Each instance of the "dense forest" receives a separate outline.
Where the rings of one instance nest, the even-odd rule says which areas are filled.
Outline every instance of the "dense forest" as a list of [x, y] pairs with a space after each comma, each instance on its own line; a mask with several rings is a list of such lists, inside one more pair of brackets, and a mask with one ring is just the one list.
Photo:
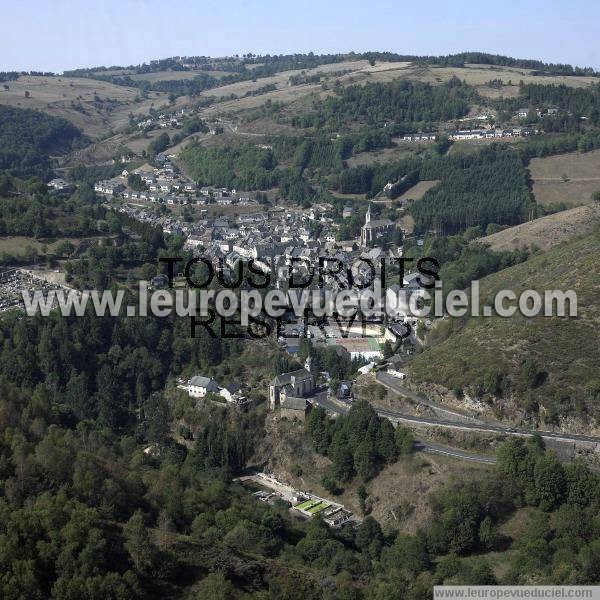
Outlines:
[[[188, 319], [148, 317], [97, 317], [90, 310], [82, 317], [25, 317], [14, 311], [0, 317], [0, 596], [9, 600], [171, 598], [222, 600], [245, 598], [281, 600], [426, 600], [437, 584], [596, 584], [600, 578], [600, 476], [580, 461], [562, 464], [539, 437], [495, 439], [497, 464], [486, 466], [469, 482], [456, 473], [434, 487], [414, 534], [382, 527], [372, 514], [377, 477], [402, 466], [414, 477], [431, 477], [435, 462], [418, 452], [410, 431], [379, 416], [367, 399], [357, 399], [345, 415], [334, 418], [315, 405], [304, 424], [288, 423], [318, 465], [320, 482], [332, 497], [356, 493], [359, 523], [329, 529], [320, 518], [297, 519], [284, 501], [260, 502], [236, 478], [255, 466], [256, 450], [268, 429], [265, 397], [269, 379], [295, 368], [310, 352], [316, 372], [328, 371], [334, 391], [341, 380], [353, 379], [363, 361], [302, 339], [297, 357], [284, 353], [273, 340], [213, 338], [202, 329], [192, 338]], [[600, 148], [600, 135], [590, 128], [600, 124], [600, 89], [521, 84], [518, 98], [497, 100], [496, 107], [509, 113], [519, 106], [560, 107], [562, 115], [540, 118], [540, 129], [561, 135], [539, 136], [514, 146], [496, 143], [468, 152], [446, 152], [449, 146], [433, 146], [399, 160], [348, 168], [348, 159], [357, 153], [392, 147], [392, 138], [404, 131], [462, 117], [479, 98], [473, 88], [457, 79], [435, 86], [403, 80], [339, 88], [310, 112], [284, 118], [297, 129], [294, 136], [268, 136], [260, 146], [246, 142], [208, 148], [192, 141], [180, 155], [191, 177], [201, 184], [257, 191], [277, 187], [281, 197], [306, 207], [321, 199], [333, 203], [340, 238], [355, 237], [364, 221], [365, 202], [355, 201], [355, 214], [343, 220], [340, 209], [350, 200], [334, 197], [328, 190], [371, 197], [385, 193], [392, 201], [420, 181], [439, 182], [407, 208], [418, 234], [404, 246], [404, 256], [416, 249], [416, 237], [429, 232], [419, 252], [438, 258], [445, 288], [463, 289], [469, 282], [528, 259], [526, 251], [494, 252], [473, 240], [538, 214], [526, 168], [530, 158], [568, 151]], [[74, 166], [67, 177], [79, 184], [71, 194], [53, 195], [43, 182], [52, 176], [53, 158], [86, 142], [72, 124], [33, 110], [0, 107], [0, 236], [28, 236], [41, 245], [63, 238], [53, 250], [44, 253], [49, 265], [60, 256], [67, 282], [77, 288], [126, 289], [126, 300], [136, 303], [133, 280], [158, 274], [160, 256], [190, 257], [182, 238], [108, 208], [93, 192], [93, 181], [119, 174], [123, 165]], [[342, 54], [171, 58], [127, 68], [132, 74], [195, 70], [192, 79], [144, 82], [104, 67], [67, 73], [170, 94], [193, 96], [218, 85], [350, 60], [415, 61], [421, 65], [462, 67], [468, 62], [531, 69], [540, 74], [599, 75], [594, 70], [471, 52], [433, 58], [374, 52]], [[188, 377], [200, 373], [226, 383], [244, 383], [252, 403], [240, 409], [209, 398], [198, 402], [177, 386]], [[175, 135], [159, 134], [146, 149], [150, 159], [191, 133], [208, 130], [201, 119], [188, 119]], [[480, 382], [484, 394], [500, 396], [508, 381], [496, 366]], [[531, 391], [538, 385], [539, 364], [529, 358], [521, 367]], [[395, 219], [403, 208], [398, 200], [381, 212]], [[0, 254], [0, 264], [20, 264], [21, 257]], [[78, 248], [69, 238], [89, 236], [95, 240]], [[12, 81], [18, 74], [0, 73], [0, 81]], [[306, 83], [304, 74], [290, 83]]]
[[97, 221], [105, 218], [106, 212], [95, 201], [95, 196], [91, 187], [83, 185], [68, 198], [49, 195], [47, 186], [34, 179], [27, 182], [4, 173], [0, 173], [0, 235], [18, 235], [38, 238], [73, 237], [97, 232]]
[[[285, 505], [260, 503], [230, 479], [251, 453], [252, 439], [260, 434], [260, 419], [208, 405], [194, 410], [196, 426], [186, 432], [190, 445], [174, 442], [168, 422], [179, 412], [162, 389], [168, 370], [179, 371], [187, 360], [206, 367], [222, 360], [201, 341], [194, 342], [151, 321], [128, 323], [90, 317], [68, 325], [61, 320], [3, 323], [1, 334], [5, 348], [0, 356], [0, 403], [3, 427], [0, 443], [0, 588], [5, 598], [78, 598], [83, 592], [93, 598], [182, 597], [209, 599], [247, 597], [298, 598], [392, 598], [415, 600], [429, 598], [434, 583], [477, 584], [549, 582], [558, 584], [591, 583], [600, 578], [597, 513], [600, 479], [581, 463], [562, 466], [538, 439], [508, 441], [499, 447], [497, 467], [477, 481], [449, 483], [430, 497], [431, 520], [415, 535], [386, 531], [368, 514], [357, 528], [328, 529], [317, 517], [305, 524], [292, 519]], [[410, 460], [411, 436], [377, 417], [367, 404], [358, 403], [346, 418], [333, 424], [317, 409], [306, 427], [318, 451], [329, 453], [341, 482], [356, 476], [366, 483], [386, 461]], [[488, 551], [496, 562], [508, 543], [500, 526], [521, 507], [530, 507], [503, 575], [496, 575]], [[36, 360], [29, 375], [24, 376], [32, 357]], [[364, 486], [358, 493], [365, 502]]]
[[34, 175], [47, 180], [52, 176], [52, 165], [50, 156], [65, 153], [82, 144], [84, 140], [81, 131], [69, 122], [62, 118], [50, 116], [43, 112], [30, 109], [24, 109], [1, 105], [0, 110], [0, 170], [7, 170], [15, 175], [28, 177]]
[[440, 180], [439, 184], [427, 192], [422, 199], [412, 204], [410, 210], [414, 218], [417, 231], [434, 229], [443, 234], [453, 234], [475, 225], [484, 227], [491, 223], [508, 225], [520, 223], [533, 201], [530, 192], [522, 155], [512, 148], [502, 144], [494, 144], [474, 153], [442, 156], [430, 155], [423, 158], [413, 157], [379, 165], [354, 167], [343, 171], [331, 180], [332, 186], [343, 193], [377, 195], [388, 182], [393, 184], [388, 193], [393, 199], [419, 181]]
[[488, 275], [529, 259], [529, 252], [522, 249], [499, 251], [492, 250], [483, 243], [477, 242], [478, 238], [500, 231], [506, 227], [491, 222], [486, 228], [479, 226], [470, 227], [464, 230], [461, 234], [440, 236], [428, 236], [423, 246], [419, 247], [411, 240], [407, 240], [404, 245], [404, 255], [416, 258], [423, 256], [431, 256], [436, 258], [440, 264], [439, 275], [445, 290], [467, 289], [471, 281], [478, 280]]
[[529, 189], [527, 172], [524, 167], [520, 156], [511, 148], [501, 145], [493, 145], [472, 156], [462, 157], [456, 156], [425, 162], [421, 171], [421, 179], [440, 179], [441, 183], [428, 191], [420, 201], [414, 203], [411, 209], [417, 231], [426, 231], [432, 229], [444, 234], [455, 233], [471, 226], [479, 225], [485, 227], [490, 223], [516, 225], [526, 218], [528, 209], [533, 205], [533, 198]]
[[92, 78], [123, 86], [138, 88], [142, 91], [142, 93], [151, 91], [160, 92], [166, 92], [173, 98], [185, 95], [194, 96], [198, 95], [203, 91], [235, 81], [238, 78], [234, 76], [229, 76], [219, 79], [212, 76], [208, 73], [202, 72], [188, 79], [176, 79], [160, 80], [151, 82], [146, 80], [134, 79], [126, 74], [122, 75], [95, 73]]
[[332, 188], [346, 194], [364, 194], [368, 197], [372, 197], [380, 193], [388, 182], [403, 185], [395, 185], [390, 192], [393, 199], [402, 193], [404, 187], [408, 188], [416, 183], [419, 179], [421, 170], [424, 164], [422, 157], [412, 156], [401, 160], [372, 165], [366, 165], [349, 168], [331, 177], [329, 181]]
[[461, 117], [468, 112], [469, 104], [476, 99], [477, 95], [474, 89], [454, 77], [448, 82], [438, 86], [401, 79], [386, 83], [368, 83], [363, 86], [349, 86], [340, 91], [339, 95], [327, 98], [317, 109], [316, 113], [309, 113], [292, 120], [292, 124], [304, 126], [327, 126], [335, 130], [348, 121], [373, 125], [383, 125], [386, 121], [399, 122], [432, 122], [445, 121]]
[[191, 176], [203, 185], [215, 185], [248, 190], [267, 189], [276, 184], [277, 177], [274, 171], [276, 162], [271, 150], [257, 148], [251, 144], [243, 144], [221, 148], [206, 148], [192, 142], [184, 150], [181, 155], [186, 164]]
[[464, 52], [446, 56], [434, 57], [425, 57], [426, 62], [447, 66], [464, 66], [465, 63], [512, 67], [527, 69], [532, 69], [534, 74], [555, 75], [571, 76], [578, 75], [597, 76], [598, 72], [594, 69], [590, 67], [574, 67], [568, 64], [554, 63], [545, 63], [541, 61], [532, 59], [518, 59], [500, 55], [493, 55], [488, 53], [478, 52]]

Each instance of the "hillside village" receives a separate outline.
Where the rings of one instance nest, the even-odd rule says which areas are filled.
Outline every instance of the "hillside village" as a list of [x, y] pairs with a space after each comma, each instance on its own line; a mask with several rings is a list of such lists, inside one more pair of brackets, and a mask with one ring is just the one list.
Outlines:
[[[339, 290], [349, 286], [345, 272], [358, 259], [367, 259], [378, 265], [383, 260], [390, 262], [402, 255], [402, 247], [393, 243], [395, 231], [401, 227], [388, 219], [372, 218], [372, 208], [368, 208], [359, 234], [355, 239], [337, 240], [340, 223], [336, 221], [332, 204], [318, 203], [306, 209], [278, 206], [261, 208], [251, 194], [228, 188], [200, 187], [180, 173], [167, 157], [158, 155], [156, 168], [143, 167], [130, 171], [125, 170], [121, 176], [109, 181], [97, 182], [95, 189], [115, 202], [117, 210], [137, 220], [160, 228], [165, 234], [183, 236], [185, 249], [234, 271], [237, 262], [253, 259], [256, 267], [267, 273], [277, 273], [280, 267], [295, 265], [294, 270], [301, 273], [305, 265], [316, 264], [320, 259], [326, 268], [329, 262], [342, 266], [342, 273], [330, 285], [330, 290]], [[298, 345], [298, 338], [307, 335], [316, 343], [333, 344], [348, 352], [350, 358], [371, 361], [382, 357], [382, 346], [388, 339], [395, 343], [401, 338], [393, 329], [376, 325], [367, 339], [359, 328], [345, 335], [338, 327], [331, 325], [324, 330], [311, 326], [305, 331], [301, 328], [291, 335], [292, 324], [278, 337], [281, 346], [292, 352]], [[158, 212], [152, 207], [157, 203], [187, 205], [203, 207], [233, 205], [240, 212], [235, 216], [208, 216], [204, 208], [200, 208], [200, 216], [191, 221], [177, 216], [172, 211]], [[149, 191], [133, 191], [126, 186], [129, 174], [139, 175]], [[417, 320], [408, 315], [406, 297], [403, 302], [404, 310], [396, 316], [397, 321], [415, 324]], [[414, 274], [405, 278], [403, 292], [415, 291]], [[353, 206], [345, 206], [342, 219], [354, 216]]]

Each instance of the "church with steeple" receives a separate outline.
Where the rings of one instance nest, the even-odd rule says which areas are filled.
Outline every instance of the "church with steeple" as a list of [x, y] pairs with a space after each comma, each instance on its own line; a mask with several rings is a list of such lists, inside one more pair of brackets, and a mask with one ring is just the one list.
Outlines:
[[269, 387], [269, 408], [273, 411], [279, 409], [281, 417], [292, 419], [304, 420], [311, 408], [317, 388], [316, 384], [315, 365], [313, 357], [309, 354], [302, 369], [279, 375], [273, 379]]
[[365, 225], [362, 226], [361, 231], [361, 245], [365, 247], [374, 242], [388, 238], [394, 233], [396, 227], [394, 223], [388, 219], [379, 219], [373, 220], [371, 212], [371, 203], [370, 202], [365, 218]]

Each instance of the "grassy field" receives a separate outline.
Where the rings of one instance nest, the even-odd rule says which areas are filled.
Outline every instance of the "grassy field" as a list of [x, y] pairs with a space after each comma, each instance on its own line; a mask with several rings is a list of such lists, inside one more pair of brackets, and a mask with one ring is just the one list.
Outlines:
[[[471, 398], [484, 396], [480, 389], [490, 368], [502, 373], [507, 391], [503, 396], [487, 397], [489, 404], [483, 403], [496, 418], [520, 422], [527, 413], [532, 424], [550, 427], [559, 423], [567, 424], [572, 431], [599, 431], [598, 421], [600, 410], [586, 386], [597, 380], [600, 369], [598, 303], [600, 288], [600, 269], [597, 258], [600, 252], [600, 235], [597, 227], [592, 233], [555, 246], [545, 253], [540, 252], [525, 262], [485, 278], [481, 282], [481, 306], [491, 305], [498, 290], [513, 290], [517, 296], [525, 289], [534, 289], [543, 294], [545, 290], [574, 290], [577, 295], [577, 318], [544, 317], [526, 318], [518, 312], [508, 319], [496, 316], [469, 318], [463, 326], [454, 318], [441, 324], [449, 327], [436, 345], [427, 349], [406, 366], [410, 379], [422, 386], [433, 384], [449, 390], [462, 390]], [[524, 364], [527, 359], [533, 361], [535, 379], [528, 378]], [[594, 418], [587, 421], [586, 414]]]
[[122, 147], [126, 147], [139, 156], [143, 151], [148, 149], [150, 143], [164, 132], [172, 135], [176, 130], [170, 127], [163, 129], [157, 129], [150, 131], [143, 135], [138, 133], [128, 135], [121, 133], [116, 134], [100, 141], [94, 142], [82, 149], [74, 152], [61, 162], [66, 166], [72, 166], [76, 164], [97, 164], [106, 163], [119, 153], [119, 151]]
[[398, 197], [398, 200], [402, 201], [415, 200], [420, 200], [427, 191], [432, 188], [436, 186], [439, 182], [438, 180], [433, 180], [431, 181], [420, 181], [415, 185]]
[[591, 232], [594, 226], [600, 219], [600, 206], [594, 205], [585, 205], [556, 213], [515, 226], [477, 240], [489, 246], [492, 250], [499, 251], [537, 247], [546, 250], [575, 236]]
[[[21, 76], [18, 80], [9, 82], [9, 90], [0, 88], [0, 104], [41, 110], [55, 116], [66, 118], [89, 135], [93, 137], [105, 135], [107, 131], [127, 125], [129, 113], [138, 114], [146, 114], [153, 103], [160, 103], [160, 99], [167, 98], [165, 94], [151, 93], [149, 99], [139, 102], [133, 102], [138, 94], [138, 90], [105, 82], [82, 78], [56, 77], [39, 77]], [[96, 96], [103, 101], [109, 99], [114, 101], [110, 110], [94, 101]], [[25, 92], [29, 92], [30, 98], [25, 98]]]
[[[362, 84], [369, 82], [388, 82], [400, 77], [436, 84], [445, 82], [455, 76], [476, 87], [482, 95], [493, 98], [503, 95], [507, 97], [518, 95], [518, 82], [561, 84], [577, 87], [583, 87], [595, 82], [593, 78], [581, 77], [533, 76], [529, 70], [493, 67], [489, 65], [468, 65], [463, 68], [450, 67], [418, 66], [405, 62], [381, 62], [371, 67], [367, 61], [348, 61], [306, 70], [306, 74], [322, 73], [349, 72], [331, 77], [330, 83], [339, 80], [343, 85]], [[321, 84], [307, 84], [291, 87], [287, 85], [289, 77], [301, 71], [286, 71], [254, 82], [248, 81], [231, 84], [205, 91], [202, 95], [222, 97], [232, 94], [239, 96], [268, 84], [275, 84], [278, 89], [262, 96], [243, 98], [213, 106], [206, 110], [207, 114], [250, 109], [262, 105], [266, 99], [288, 103], [294, 102], [310, 94], [317, 94], [321, 100], [331, 92], [322, 89]], [[501, 79], [507, 84], [511, 80], [513, 85], [505, 85], [499, 90], [488, 87], [486, 83], [492, 79]]]
[[[222, 98], [232, 94], [239, 96], [273, 83], [277, 89], [266, 94], [217, 103], [203, 110], [202, 114], [207, 117], [250, 110], [262, 106], [267, 100], [276, 101], [293, 106], [306, 106], [306, 100], [323, 99], [328, 96], [335, 81], [340, 81], [341, 85], [362, 84], [369, 82], [386, 82], [401, 77], [437, 84], [456, 76], [475, 86], [483, 96], [516, 95], [519, 81], [542, 83], [562, 83], [573, 86], [585, 86], [593, 81], [588, 77], [559, 77], [533, 76], [528, 70], [491, 67], [487, 65], [468, 65], [464, 68], [438, 67], [424, 67], [404, 62], [380, 62], [371, 67], [365, 59], [319, 66], [305, 71], [309, 75], [321, 73], [328, 89], [324, 89], [321, 83], [288, 86], [289, 76], [300, 74], [300, 70], [287, 71], [253, 81], [243, 81], [204, 91], [202, 95]], [[139, 93], [137, 89], [85, 78], [23, 76], [9, 84], [9, 90], [0, 90], [0, 103], [43, 110], [50, 114], [68, 119], [93, 138], [127, 125], [129, 113], [146, 115], [153, 103], [156, 109], [166, 102], [167, 95], [163, 93], [151, 93], [149, 98], [141, 102], [133, 102]], [[138, 74], [125, 70], [113, 73], [130, 76], [134, 79], [151, 81], [187, 79], [196, 76], [198, 72], [161, 71], [156, 73]], [[486, 87], [487, 80], [495, 79], [512, 80], [514, 85], [497, 90]], [[94, 102], [96, 96], [103, 100], [110, 99], [116, 101], [110, 109]], [[176, 108], [192, 104], [195, 99], [182, 97], [177, 100]], [[216, 77], [227, 75], [223, 71], [207, 72]], [[377, 156], [366, 156], [361, 160], [377, 160]], [[30, 98], [25, 99], [25, 91], [30, 92]]]
[[[201, 95], [221, 98], [231, 95], [242, 96], [248, 92], [256, 90], [266, 85], [274, 84], [278, 89], [259, 96], [252, 96], [219, 103], [205, 109], [202, 113], [207, 116], [253, 109], [263, 105], [268, 100], [280, 102], [287, 104], [301, 102], [308, 96], [314, 95], [316, 99], [322, 99], [330, 95], [331, 91], [323, 89], [322, 82], [327, 82], [329, 88], [338, 80], [344, 85], [369, 81], [388, 81], [409, 72], [410, 63], [381, 63], [371, 67], [366, 59], [357, 61], [349, 61], [316, 67], [312, 69], [285, 71], [266, 78], [261, 78], [254, 81], [243, 81], [204, 91]], [[304, 72], [309, 76], [318, 73], [323, 75], [320, 83], [289, 86], [288, 81], [291, 75], [298, 75]], [[334, 73], [347, 72], [339, 76]]]
[[293, 507], [299, 510], [307, 510], [312, 508], [320, 504], [321, 502], [320, 500], [310, 499], [298, 504]]
[[[201, 95], [205, 97], [214, 97], [220, 100], [201, 110], [200, 114], [206, 118], [227, 117], [235, 128], [235, 136], [255, 136], [280, 133], [299, 133], [290, 127], [275, 123], [271, 118], [239, 123], [239, 117], [261, 107], [268, 101], [285, 104], [284, 114], [289, 115], [309, 110], [313, 102], [322, 100], [332, 94], [333, 86], [337, 80], [344, 86], [372, 82], [388, 82], [400, 77], [437, 84], [456, 76], [475, 86], [483, 96], [495, 97], [499, 95], [512, 96], [518, 93], [518, 84], [520, 80], [542, 83], [563, 83], [574, 86], [588, 85], [592, 80], [585, 77], [534, 77], [526, 70], [504, 68], [499, 69], [486, 65], [468, 65], [464, 68], [436, 67], [424, 67], [405, 62], [379, 62], [372, 66], [365, 59], [319, 66], [304, 71], [307, 75], [322, 74], [321, 82], [294, 86], [288, 85], [290, 76], [301, 74], [301, 70], [290, 70], [253, 81], [242, 81], [206, 90]], [[350, 165], [363, 164], [400, 158], [405, 151], [414, 151], [415, 147], [405, 148], [401, 145], [396, 148], [364, 154], [350, 159]], [[164, 71], [150, 74], [131, 74], [132, 78], [154, 81], [161, 79], [184, 79], [195, 76], [196, 72]], [[506, 82], [511, 79], [514, 85], [503, 87], [500, 91], [487, 87], [486, 82], [499, 77]], [[264, 94], [244, 97], [246, 93], [255, 91], [267, 85], [275, 85], [276, 89]], [[175, 109], [196, 103], [194, 98], [182, 97], [177, 100]], [[214, 76], [222, 73], [217, 71], [208, 73]], [[231, 100], [225, 100], [230, 95], [238, 96]]]
[[320, 512], [321, 512], [330, 506], [330, 504], [326, 502], [318, 502], [317, 504], [310, 507], [311, 508], [305, 509], [312, 515], [314, 515]]
[[46, 244], [36, 239], [23, 236], [2, 236], [0, 239], [0, 253], [7, 253], [13, 255], [20, 255], [28, 246], [33, 248], [40, 252], [44, 246], [50, 249], [58, 242], [54, 242]]
[[542, 158], [531, 159], [529, 169], [534, 183], [533, 190], [537, 203], [548, 206], [564, 203], [569, 206], [576, 206], [589, 203], [593, 192], [600, 189], [600, 149], [585, 153], [570, 153]]
[[45, 240], [46, 239], [36, 239], [32, 237], [20, 236], [0, 236], [0, 254], [4, 252], [13, 255], [21, 255], [27, 247], [31, 247], [35, 249], [40, 253], [47, 252], [52, 253], [57, 244], [64, 240], [68, 241], [77, 247], [84, 241], [97, 240], [102, 238], [96, 236], [79, 238], [61, 238]]
[[493, 144], [497, 144], [518, 145], [526, 142], [528, 138], [505, 138], [494, 139], [490, 138], [454, 141], [448, 151], [448, 154], [458, 153], [462, 154], [466, 154], [478, 152], [484, 147]]

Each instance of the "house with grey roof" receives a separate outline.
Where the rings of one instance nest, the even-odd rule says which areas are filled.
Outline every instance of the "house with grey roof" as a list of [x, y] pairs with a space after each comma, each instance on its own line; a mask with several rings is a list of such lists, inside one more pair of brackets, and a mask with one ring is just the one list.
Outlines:
[[208, 392], [215, 393], [219, 393], [221, 388], [214, 379], [203, 376], [194, 376], [188, 381], [187, 388], [189, 396], [195, 398], [204, 398]]

